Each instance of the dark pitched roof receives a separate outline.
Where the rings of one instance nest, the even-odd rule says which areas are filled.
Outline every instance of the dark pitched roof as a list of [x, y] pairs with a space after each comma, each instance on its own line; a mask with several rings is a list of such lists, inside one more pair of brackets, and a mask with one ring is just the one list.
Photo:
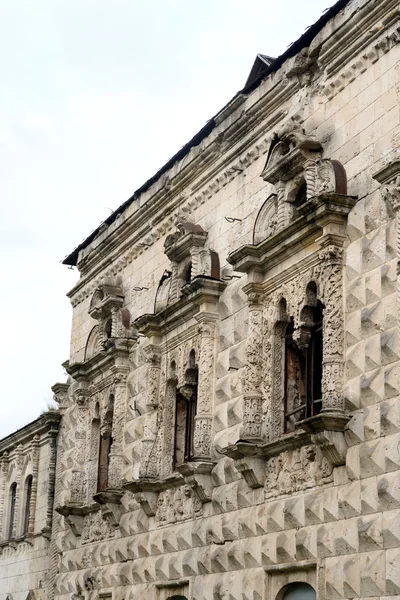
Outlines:
[[245, 88], [255, 81], [263, 72], [267, 70], [267, 68], [271, 66], [275, 59], [269, 56], [261, 54], [257, 54], [256, 58], [254, 62], [251, 70], [245, 84]]
[[[331, 8], [327, 9], [315, 23], [306, 29], [305, 33], [296, 41], [290, 45], [284, 53], [275, 59], [264, 55], [258, 54], [252, 69], [251, 74], [258, 59], [265, 66], [253, 78], [249, 76], [244, 88], [238, 92], [225, 106], [229, 105], [233, 100], [241, 94], [248, 94], [258, 87], [263, 79], [271, 73], [278, 70], [285, 61], [299, 53], [302, 49], [308, 47], [313, 39], [332, 17], [336, 16], [351, 0], [338, 0]], [[90, 244], [99, 233], [100, 229], [105, 225], [109, 225], [114, 222], [121, 213], [136, 199], [150, 188], [159, 178], [187, 155], [192, 148], [200, 144], [212, 131], [216, 125], [215, 116], [205, 123], [205, 126], [169, 160], [128, 199], [106, 219], [62, 261], [63, 264], [76, 266], [79, 252]], [[223, 107], [217, 114], [226, 108]], [[268, 66], [268, 61], [272, 61]]]

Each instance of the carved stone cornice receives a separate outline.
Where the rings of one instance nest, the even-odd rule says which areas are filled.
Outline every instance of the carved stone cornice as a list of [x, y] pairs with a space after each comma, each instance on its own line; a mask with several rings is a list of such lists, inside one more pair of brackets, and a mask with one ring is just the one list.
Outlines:
[[15, 448], [21, 444], [24, 445], [30, 442], [37, 435], [41, 436], [44, 434], [53, 435], [57, 434], [62, 416], [60, 412], [56, 410], [50, 410], [45, 413], [35, 420], [19, 430], [0, 440], [0, 454], [6, 452], [10, 452]]
[[139, 332], [154, 340], [153, 343], [160, 342], [162, 336], [166, 333], [175, 329], [181, 324], [185, 323], [200, 312], [206, 312], [217, 313], [217, 303], [219, 298], [227, 284], [219, 280], [212, 279], [204, 276], [198, 276], [183, 287], [181, 298], [163, 310], [156, 314], [146, 314], [139, 317], [134, 322]]
[[91, 378], [91, 376], [99, 372], [105, 372], [119, 367], [124, 368], [129, 358], [129, 354], [131, 350], [137, 343], [136, 339], [126, 338], [117, 338], [109, 340], [104, 350], [95, 354], [88, 361], [74, 363], [70, 364], [67, 360], [63, 365], [70, 376], [77, 381], [85, 381]]
[[[227, 259], [236, 271], [247, 273], [251, 269], [264, 273], [271, 269], [284, 260], [303, 250], [305, 245], [310, 245], [319, 239], [329, 223], [341, 225], [356, 202], [356, 198], [352, 196], [345, 196], [333, 193], [309, 199], [299, 210], [301, 216], [280, 231], [272, 235], [257, 245], [244, 245], [230, 254]], [[343, 244], [344, 238], [344, 230], [342, 234], [335, 226], [336, 233]]]

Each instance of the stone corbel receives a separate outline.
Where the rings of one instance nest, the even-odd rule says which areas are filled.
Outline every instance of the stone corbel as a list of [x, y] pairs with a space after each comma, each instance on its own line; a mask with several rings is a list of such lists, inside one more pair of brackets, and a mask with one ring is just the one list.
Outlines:
[[345, 439], [344, 432], [345, 427], [350, 419], [347, 415], [336, 412], [330, 414], [326, 412], [321, 412], [320, 414], [297, 423], [296, 428], [300, 428], [311, 434], [311, 440], [320, 447], [322, 453], [329, 463], [334, 467], [340, 466], [345, 464], [347, 448], [347, 443]]
[[98, 511], [98, 506], [95, 504], [82, 506], [78, 506], [74, 504], [70, 503], [65, 503], [67, 504], [57, 506], [55, 510], [64, 517], [66, 522], [71, 529], [72, 533], [77, 537], [81, 536], [83, 528], [84, 522], [84, 517], [88, 514]]
[[120, 519], [123, 512], [123, 508], [121, 504], [121, 500], [124, 492], [117, 490], [107, 490], [109, 491], [100, 492], [94, 495], [93, 498], [100, 506], [101, 511], [103, 515], [110, 524], [114, 528], [119, 526]]
[[266, 479], [266, 463], [264, 459], [248, 456], [235, 459], [234, 463], [237, 470], [243, 477], [250, 488], [256, 488], [263, 487]]
[[144, 512], [148, 517], [155, 516], [157, 508], [158, 492], [144, 491], [136, 494], [136, 499], [139, 503]]
[[211, 501], [212, 497], [212, 490], [213, 488], [211, 472], [215, 464], [208, 462], [194, 462], [192, 463], [185, 463], [177, 468], [177, 469], [184, 478], [186, 484], [191, 488], [198, 498], [201, 503], [203, 504]]

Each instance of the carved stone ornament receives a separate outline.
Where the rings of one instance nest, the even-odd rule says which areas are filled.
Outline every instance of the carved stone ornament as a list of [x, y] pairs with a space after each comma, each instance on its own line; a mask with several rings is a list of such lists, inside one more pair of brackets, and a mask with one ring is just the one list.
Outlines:
[[255, 222], [253, 234], [253, 244], [258, 244], [277, 233], [301, 216], [299, 209], [301, 205], [307, 205], [307, 208], [312, 208], [311, 200], [321, 195], [330, 194], [347, 195], [346, 173], [342, 165], [337, 160], [322, 159], [323, 148], [316, 136], [307, 136], [297, 123], [289, 123], [280, 133], [275, 135], [271, 143], [268, 159], [264, 169], [261, 175], [264, 180], [274, 185], [276, 192], [269, 197], [261, 208]]
[[[285, 445], [289, 448], [312, 441], [321, 447], [321, 452], [332, 467], [344, 463], [346, 448], [343, 431], [349, 419], [344, 413], [344, 319], [342, 303], [343, 293], [343, 246], [346, 234], [346, 218], [357, 199], [346, 195], [346, 175], [342, 166], [334, 161], [322, 159], [322, 144], [315, 138], [307, 135], [298, 127], [292, 124], [273, 139], [263, 178], [276, 187], [276, 198], [269, 198], [265, 209], [261, 209], [254, 230], [254, 244], [240, 248], [227, 257], [235, 271], [247, 273], [249, 283], [243, 288], [248, 297], [249, 323], [243, 384], [243, 421], [239, 441], [224, 452], [237, 461], [239, 469], [250, 486], [261, 485], [264, 475], [260, 464], [248, 460], [248, 447], [253, 444], [253, 457], [277, 455]], [[299, 434], [285, 434], [284, 385], [284, 364], [285, 332], [290, 319], [293, 325], [293, 339], [299, 347], [307, 347], [310, 337], [310, 316], [319, 301], [323, 313], [322, 410], [319, 414], [298, 422]], [[269, 238], [265, 230], [272, 218], [275, 224]], [[276, 205], [276, 220], [271, 213], [271, 205]], [[304, 247], [309, 248], [304, 256]]]
[[177, 470], [184, 476], [185, 482], [197, 497], [201, 504], [211, 501], [213, 487], [211, 473], [214, 464], [209, 462], [191, 462], [181, 465]]
[[119, 491], [108, 491], [104, 492], [100, 492], [95, 494], [93, 498], [100, 506], [102, 514], [112, 527], [118, 527], [121, 516], [123, 512], [123, 507], [121, 503], [123, 492]]

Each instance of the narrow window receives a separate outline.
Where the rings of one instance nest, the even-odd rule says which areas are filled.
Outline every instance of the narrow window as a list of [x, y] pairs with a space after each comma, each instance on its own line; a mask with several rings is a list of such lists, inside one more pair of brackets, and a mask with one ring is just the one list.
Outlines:
[[323, 348], [323, 307], [319, 300], [311, 312], [311, 323], [305, 327], [308, 331], [307, 342], [301, 345], [293, 339], [294, 328], [292, 318], [286, 329], [285, 340], [285, 367], [284, 428], [285, 433], [294, 431], [296, 422], [319, 414], [322, 408], [322, 370]]
[[32, 475], [29, 475], [26, 479], [25, 483], [24, 512], [23, 535], [28, 534], [29, 527], [29, 523], [31, 508], [32, 486]]
[[195, 354], [192, 350], [189, 359], [189, 367], [185, 374], [185, 383], [176, 394], [175, 427], [174, 454], [174, 468], [175, 468], [192, 459], [193, 455], [193, 444], [195, 424], [195, 418], [197, 410], [197, 394], [198, 372], [195, 362]]
[[8, 534], [8, 539], [11, 539], [13, 536], [15, 514], [16, 496], [17, 484], [13, 483], [10, 488], [9, 497], [9, 511]]
[[291, 432], [295, 430], [295, 423], [300, 420], [306, 418], [306, 410], [307, 402], [306, 391], [307, 387], [306, 374], [306, 358], [304, 350], [299, 349], [296, 343], [293, 339], [293, 317], [287, 326], [285, 338], [285, 432]]
[[112, 443], [113, 408], [114, 402], [114, 398], [112, 394], [109, 399], [108, 407], [103, 424], [100, 429], [99, 459], [98, 468], [98, 479], [97, 490], [98, 492], [107, 490], [108, 486], [108, 479], [110, 459], [110, 454]]

